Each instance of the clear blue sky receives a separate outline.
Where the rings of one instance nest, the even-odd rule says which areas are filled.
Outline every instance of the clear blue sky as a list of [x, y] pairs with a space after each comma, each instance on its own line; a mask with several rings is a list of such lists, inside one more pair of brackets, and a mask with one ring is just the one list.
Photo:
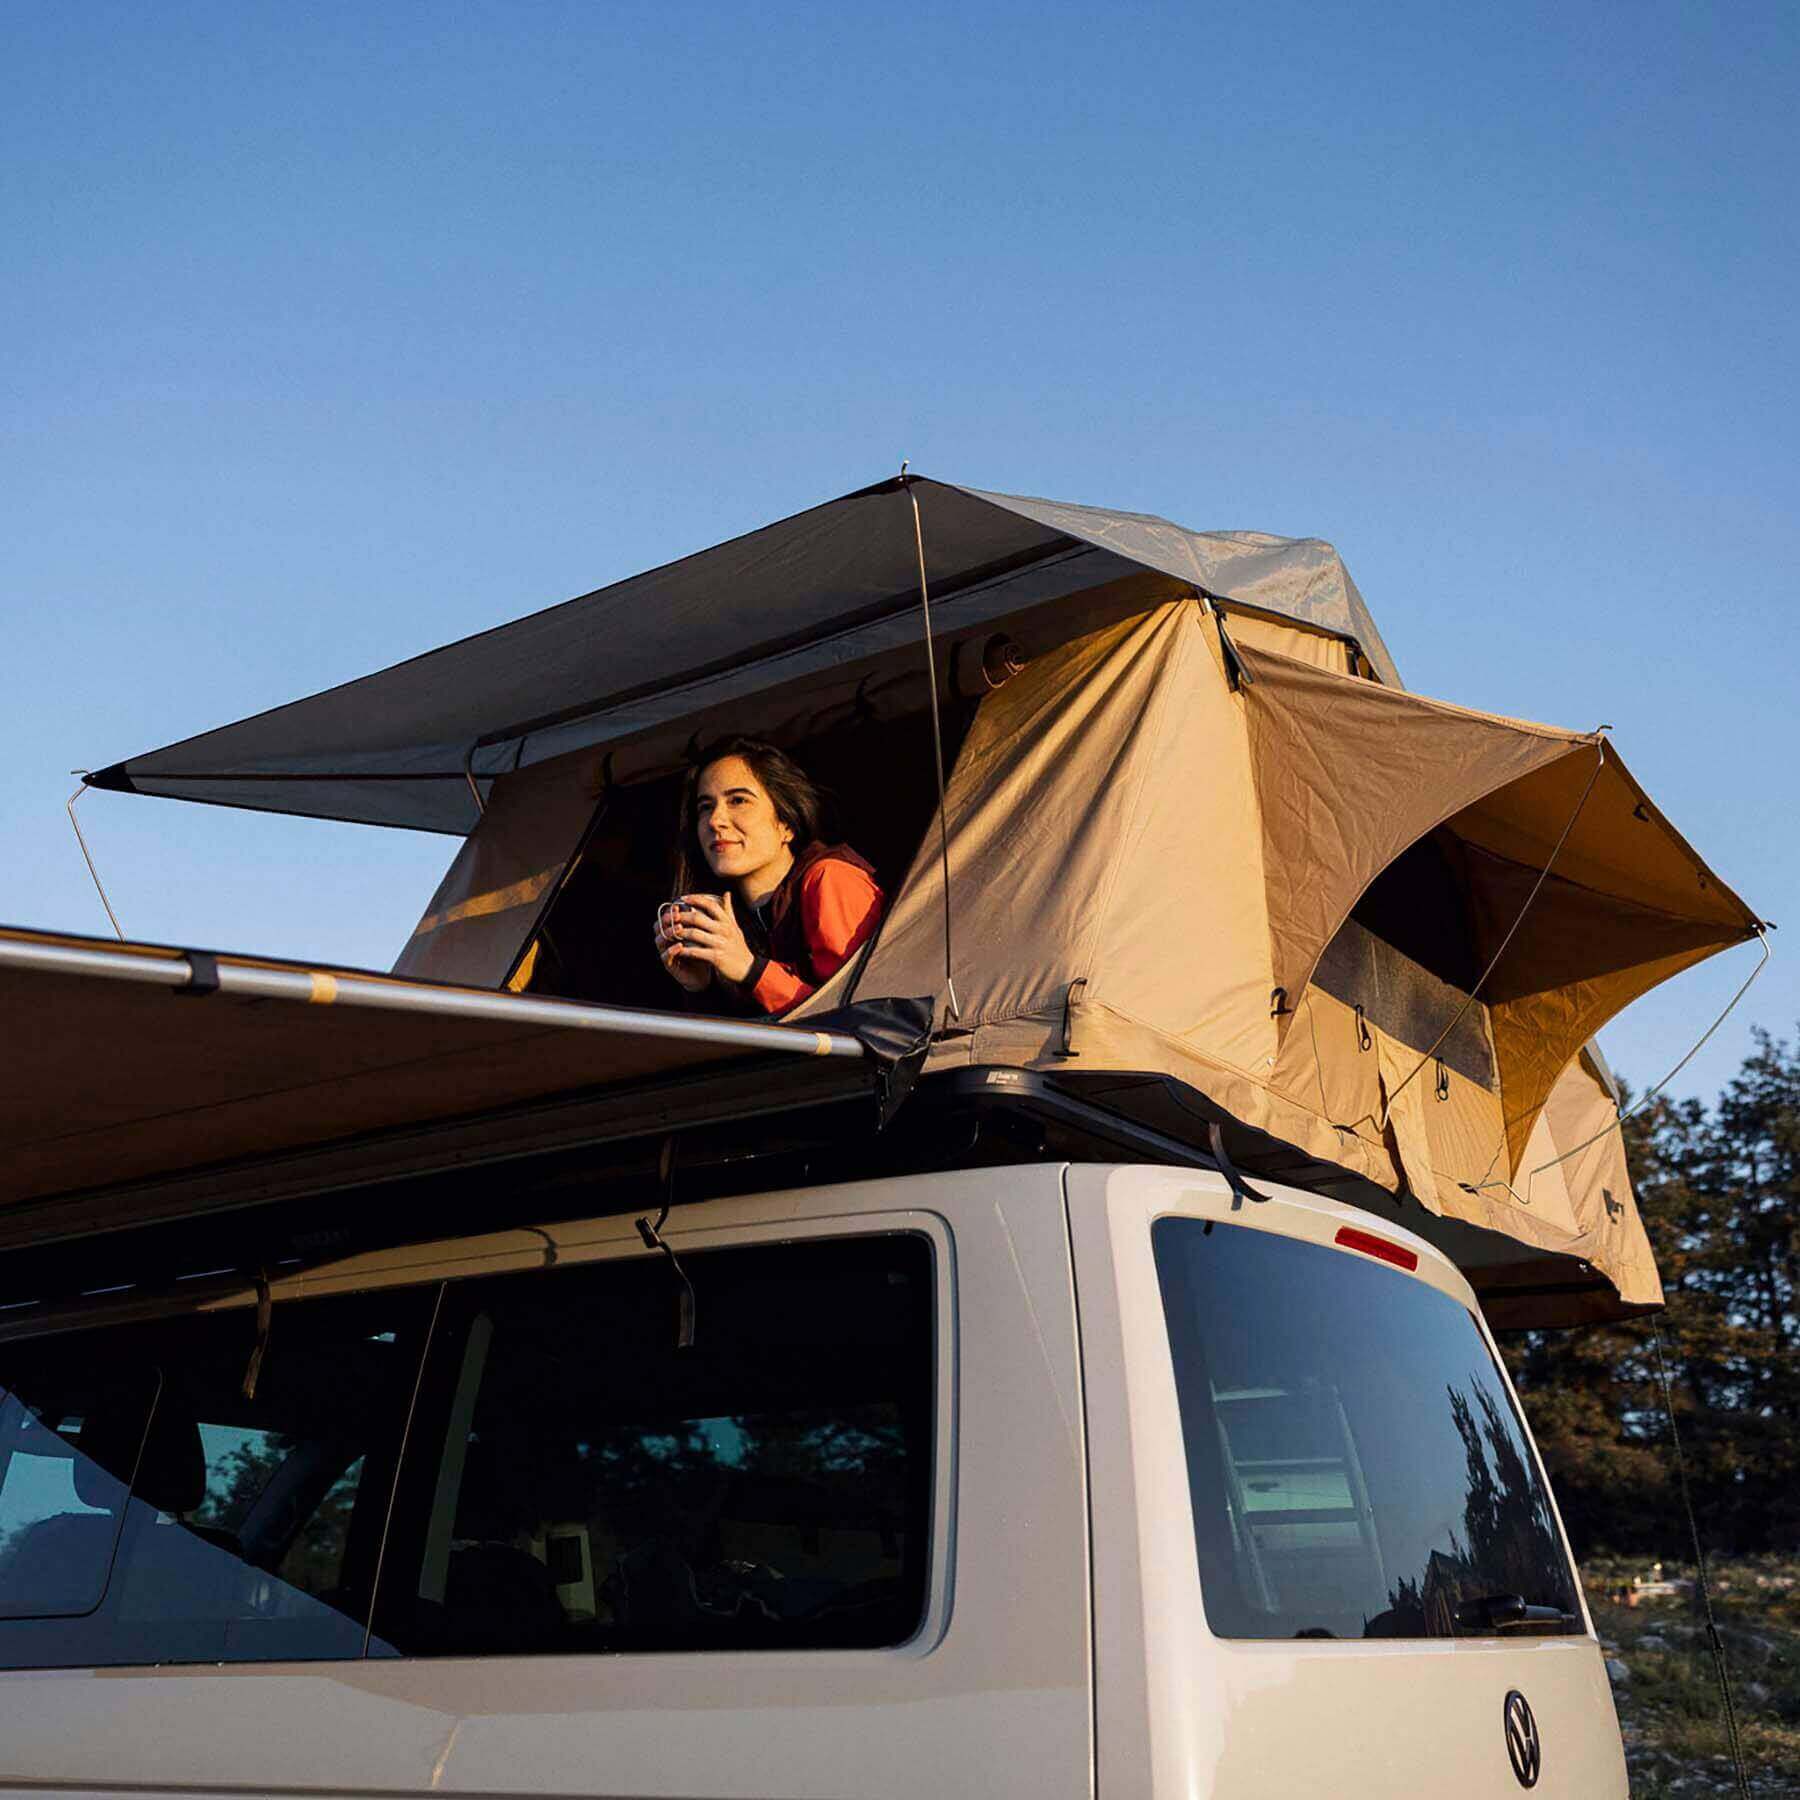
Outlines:
[[[1583, 728], [1601, 722], [1678, 826], [1791, 944], [1681, 1088], [1710, 1094], [1738, 1062], [1752, 1020], [1789, 1034], [1800, 1011], [1797, 676], [1800, 14], [1787, 5], [738, 6], [593, 4], [36, 6], [0, 0], [0, 599], [9, 775], [0, 792], [0, 920], [106, 931], [62, 811], [71, 767], [104, 765], [579, 592], [888, 474], [899, 464], [983, 485], [1335, 541], [1414, 688], [1457, 701]], [[81, 816], [130, 935], [386, 966], [454, 848], [452, 841], [94, 793]], [[1603, 1040], [1630, 1079], [1660, 1076], [1749, 968], [1741, 950], [1641, 1001]]]

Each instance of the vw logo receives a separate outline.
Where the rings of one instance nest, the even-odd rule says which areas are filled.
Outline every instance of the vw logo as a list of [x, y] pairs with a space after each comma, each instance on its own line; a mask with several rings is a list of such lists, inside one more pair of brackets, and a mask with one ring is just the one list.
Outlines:
[[1536, 1720], [1524, 1695], [1517, 1690], [1510, 1690], [1505, 1697], [1503, 1715], [1507, 1752], [1514, 1772], [1521, 1786], [1528, 1789], [1536, 1786], [1541, 1770], [1541, 1745]]

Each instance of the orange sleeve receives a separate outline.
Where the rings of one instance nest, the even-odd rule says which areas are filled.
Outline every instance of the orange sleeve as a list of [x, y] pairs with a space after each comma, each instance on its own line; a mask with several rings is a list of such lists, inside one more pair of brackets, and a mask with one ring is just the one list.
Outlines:
[[837, 972], [871, 938], [882, 916], [884, 894], [876, 882], [853, 864], [827, 857], [814, 865], [803, 877], [799, 899], [803, 927], [816, 983], [791, 966], [771, 960], [765, 965], [751, 992], [757, 1004], [770, 1014], [784, 1012], [813, 993], [818, 985]]

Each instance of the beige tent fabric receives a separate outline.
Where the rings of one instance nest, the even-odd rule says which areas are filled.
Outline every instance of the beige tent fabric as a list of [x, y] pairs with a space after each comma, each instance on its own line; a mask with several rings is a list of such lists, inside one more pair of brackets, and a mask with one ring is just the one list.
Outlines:
[[[1597, 769], [1560, 764], [1485, 797], [1451, 821], [1451, 829], [1467, 846], [1468, 889], [1484, 962], [1507, 946], [1484, 991], [1502, 1076], [1509, 1163], [1519, 1169], [1539, 1110], [1579, 1049], [1611, 1018], [1653, 986], [1758, 930], [1754, 914], [1704, 866], [1648, 799], [1610, 748]], [[1537, 877], [1554, 852], [1547, 879]]]
[[1055, 1018], [983, 1025], [965, 1045], [953, 1038], [927, 1067], [1003, 1063], [1051, 1071], [1084, 1072], [1112, 1069], [1165, 1073], [1197, 1090], [1237, 1119], [1320, 1160], [1339, 1166], [1391, 1192], [1402, 1186], [1396, 1160], [1388, 1148], [1357, 1133], [1340, 1129], [1317, 1113], [1268, 1085], [1257, 1073], [1214, 1059], [1188, 1040], [1161, 1033], [1101, 1002], [1089, 999], [1084, 989], [1070, 1008], [1067, 1037], [1073, 1056], [1064, 1054], [1065, 1022], [1060, 1008]]
[[1234, 612], [1229, 615], [1228, 632], [1236, 648], [1262, 650], [1342, 675], [1355, 675], [1360, 671], [1352, 666], [1350, 646], [1344, 639], [1277, 621], [1260, 615]]
[[529, 930], [562, 878], [596, 806], [595, 756], [566, 757], [495, 781], [480, 824], [462, 844], [395, 966], [397, 975], [498, 988], [504, 981]]
[[1242, 691], [1259, 806], [1275, 984], [1292, 999], [1303, 992], [1323, 951], [1370, 883], [1402, 850], [1469, 805], [1528, 774], [1576, 754], [1594, 755], [1578, 735], [1467, 711], [1243, 646], [1239, 652], [1252, 678]]
[[[1499, 992], [1488, 1008], [1503, 1077], [1508, 1158], [1515, 1171], [1523, 1167], [1526, 1142], [1560, 1072], [1558, 1065], [1642, 993], [1748, 935], [1671, 919], [1634, 919], [1596, 905], [1585, 890], [1574, 890], [1575, 905], [1547, 885], [1493, 981]], [[1571, 932], [1584, 924], [1615, 965], [1584, 979], [1571, 970], [1565, 980], [1556, 981], [1557, 960], [1567, 949]], [[1530, 968], [1533, 954], [1541, 950], [1542, 988], [1515, 994], [1501, 984], [1500, 976]]]
[[[1464, 847], [1463, 878], [1483, 967], [1498, 957], [1481, 996], [1492, 1035], [1506, 1135], [1505, 1174], [1516, 1172], [1539, 1110], [1582, 1045], [1632, 1000], [1688, 965], [1755, 932], [1756, 918], [1695, 856], [1600, 739], [1470, 711], [1241, 647], [1252, 681], [1242, 690], [1261, 808], [1275, 981], [1290, 997], [1304, 991], [1322, 951], [1374, 877], [1402, 850], [1440, 824]], [[1389, 1110], [1428, 1074], [1408, 1075], [1429, 1045], [1419, 1045], [1407, 1068], [1384, 1069]]]
[[1662, 914], [1725, 925], [1735, 934], [1755, 919], [1740, 899], [1714, 875], [1644, 793], [1617, 754], [1609, 749], [1590, 792], [1582, 799], [1594, 770], [1582, 760], [1555, 764], [1486, 797], [1464, 811], [1455, 824], [1459, 836], [1507, 860], [1537, 869], [1544, 865], [1565, 823], [1576, 820], [1555, 859], [1559, 879], [1616, 896]]
[[1537, 1217], [1564, 1212], [1573, 1220], [1569, 1252], [1608, 1270], [1626, 1303], [1660, 1305], [1663, 1295], [1653, 1254], [1632, 1189], [1616, 1101], [1591, 1057], [1584, 1051], [1558, 1079], [1527, 1144], [1516, 1189], [1522, 1203]]
[[[1600, 1181], [1598, 1148], [1528, 1200], [1516, 1188], [1528, 1144], [1612, 1103], [1593, 1075], [1566, 1076], [1590, 1034], [1648, 985], [1756, 929], [1752, 915], [1699, 865], [1599, 738], [1451, 707], [1258, 646], [1232, 622], [1237, 653], [1252, 680], [1232, 691], [1212, 620], [1196, 601], [1180, 601], [1049, 652], [983, 703], [950, 779], [948, 801], [956, 985], [962, 1014], [932, 1052], [931, 1066], [1000, 1063], [1067, 1071], [1132, 1070], [1171, 1074], [1250, 1126], [1442, 1213], [1552, 1253], [1589, 1259], [1637, 1302], [1655, 1286], [1625, 1180]], [[1322, 955], [1377, 876], [1433, 832], [1447, 847], [1482, 967], [1507, 946], [1476, 1000], [1413, 964], [1411, 978], [1476, 1039], [1473, 1061], [1395, 1035], [1310, 981]], [[919, 851], [854, 994], [943, 993], [942, 890], [935, 833]], [[840, 979], [797, 1016], [844, 1002], [852, 988]], [[1553, 1093], [1558, 1125], [1539, 1125]]]
[[1400, 1165], [1410, 1190], [1429, 1210], [1442, 1213], [1445, 1208], [1438, 1184], [1425, 1108], [1426, 1088], [1418, 1081], [1408, 1079], [1417, 1059], [1408, 1048], [1382, 1032], [1377, 1032], [1377, 1051], [1384, 1111], [1398, 1151]]
[[[1086, 979], [1115, 997], [1114, 1003], [1161, 1032], [1204, 1039], [1213, 1054], [1248, 1065], [1276, 1049], [1268, 1004], [1268, 949], [1254, 808], [1235, 703], [1217, 676], [1197, 605], [1179, 601], [1041, 656], [982, 704], [951, 776], [947, 792], [955, 974], [964, 1030], [1031, 1015], [1060, 1016], [1071, 982]], [[861, 995], [941, 993], [943, 989], [942, 887], [935, 832], [923, 842], [855, 990]], [[803, 1014], [837, 998], [823, 992]]]
[[[1448, 1215], [1510, 1238], [1523, 1248], [1515, 1259], [1483, 1262], [1476, 1283], [1489, 1317], [1502, 1328], [1587, 1322], [1661, 1304], [1663, 1298], [1652, 1251], [1631, 1190], [1616, 1102], [1591, 1055], [1585, 1051], [1561, 1074], [1531, 1136], [1522, 1174], [1515, 1185], [1498, 1172], [1449, 1196]], [[1579, 1292], [1570, 1265], [1601, 1271], [1616, 1290], [1617, 1302], [1610, 1308]]]
[[[1420, 1055], [1375, 1025], [1362, 1028], [1370, 1047], [1353, 1055], [1323, 1053], [1316, 1040], [1335, 1049], [1361, 1041], [1351, 1007], [1315, 987], [1308, 990], [1275, 1072], [1275, 1085], [1297, 1101], [1291, 1082], [1309, 1086], [1326, 1117], [1356, 1122], [1360, 1172], [1371, 1173], [1370, 1160], [1397, 1154], [1399, 1168], [1384, 1178], [1378, 1163], [1371, 1176], [1392, 1189], [1401, 1180], [1429, 1210], [1514, 1237], [1545, 1251], [1587, 1259], [1613, 1273], [1625, 1301], [1650, 1305], [1656, 1298], [1655, 1272], [1635, 1209], [1612, 1098], [1585, 1053], [1559, 1079], [1534, 1134], [1526, 1166], [1551, 1165], [1513, 1189], [1504, 1160], [1505, 1134], [1498, 1095], [1452, 1069], [1429, 1067], [1401, 1091], [1386, 1139], [1376, 1128], [1385, 1091], [1400, 1088]], [[1606, 1134], [1563, 1172], [1555, 1157], [1600, 1132]], [[1356, 1167], [1348, 1155], [1329, 1158]]]

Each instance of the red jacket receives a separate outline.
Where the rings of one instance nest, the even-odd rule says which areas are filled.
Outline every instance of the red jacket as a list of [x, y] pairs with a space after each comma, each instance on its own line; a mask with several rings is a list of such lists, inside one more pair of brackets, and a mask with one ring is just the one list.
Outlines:
[[873, 935], [883, 914], [885, 899], [872, 866], [848, 846], [812, 843], [796, 859], [793, 867], [762, 907], [741, 910], [738, 920], [755, 958], [748, 974], [736, 987], [750, 1009], [774, 1016], [800, 1003], [848, 962]]

